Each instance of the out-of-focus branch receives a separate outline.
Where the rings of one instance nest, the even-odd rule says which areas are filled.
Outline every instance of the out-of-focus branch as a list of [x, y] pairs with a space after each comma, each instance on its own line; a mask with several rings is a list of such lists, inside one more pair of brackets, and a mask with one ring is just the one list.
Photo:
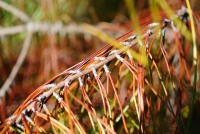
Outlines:
[[0, 36], [12, 35], [13, 34], [20, 33], [26, 30], [25, 26], [23, 25], [19, 25], [17, 26], [5, 28], [2, 28], [1, 26], [0, 31]]
[[3, 98], [4, 97], [6, 92], [9, 90], [10, 86], [11, 85], [19, 70], [28, 52], [29, 47], [31, 43], [32, 36], [32, 32], [27, 32], [26, 38], [24, 42], [23, 48], [14, 67], [13, 68], [8, 78], [4, 84], [1, 88], [0, 91], [0, 98]]
[[22, 20], [22, 21], [26, 22], [30, 21], [30, 18], [25, 14], [19, 10], [10, 5], [6, 3], [1, 0], [0, 1], [0, 7], [10, 12], [15, 16]]
[[[59, 21], [55, 23], [54, 24], [46, 22], [29, 22], [28, 24], [15, 26], [13, 27], [4, 28], [0, 28], [0, 36], [3, 36], [15, 34], [31, 30], [31, 32], [35, 33], [36, 32], [52, 33], [56, 33], [58, 32], [62, 34], [69, 33], [88, 33], [80, 26], [74, 23], [68, 24], [69, 25], [64, 25]], [[31, 28], [31, 29], [29, 28], [30, 26]]]
[[16, 63], [13, 68], [9, 76], [6, 81], [0, 89], [0, 102], [1, 104], [1, 99], [4, 98], [5, 94], [9, 91], [10, 87], [16, 76], [28, 52], [29, 47], [31, 42], [32, 36], [35, 32], [51, 33], [53, 34], [58, 33], [62, 34], [71, 33], [87, 33], [84, 29], [77, 25], [73, 23], [65, 26], [59, 21], [55, 22], [57, 23], [41, 22], [34, 22], [24, 13], [10, 5], [0, 0], [0, 7], [10, 12], [15, 16], [19, 18], [23, 21], [27, 23], [25, 24], [12, 27], [4, 28], [1, 27], [0, 30], [0, 36], [3, 36], [15, 34], [23, 32], [27, 32], [26, 38], [21, 52]]

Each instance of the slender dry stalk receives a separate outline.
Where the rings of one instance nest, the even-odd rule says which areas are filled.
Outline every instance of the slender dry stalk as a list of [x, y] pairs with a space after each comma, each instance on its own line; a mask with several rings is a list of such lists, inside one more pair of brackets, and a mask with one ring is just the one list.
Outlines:
[[29, 49], [31, 42], [33, 32], [32, 34], [32, 32], [28, 32], [25, 40], [23, 46], [22, 50], [17, 61], [10, 74], [8, 78], [2, 87], [1, 86], [0, 93], [0, 102], [2, 98], [3, 99], [6, 93], [10, 88], [11, 85], [19, 70], [22, 65], [23, 61], [24, 61]]

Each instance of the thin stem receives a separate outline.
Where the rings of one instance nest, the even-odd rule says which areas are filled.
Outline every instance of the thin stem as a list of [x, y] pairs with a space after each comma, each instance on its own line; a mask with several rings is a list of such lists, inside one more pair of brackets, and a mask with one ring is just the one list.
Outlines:
[[196, 98], [196, 94], [197, 78], [197, 49], [196, 38], [196, 34], [194, 20], [192, 14], [191, 6], [190, 5], [189, 0], [186, 0], [186, 2], [188, 9], [189, 16], [191, 24], [192, 39], [193, 43], [193, 56], [194, 72], [194, 76], [193, 85], [192, 96], [191, 100], [190, 109], [191, 109], [189, 115], [189, 120], [187, 126], [187, 132], [189, 131], [191, 124], [192, 120], [192, 116], [194, 109], [195, 102]]
[[25, 40], [24, 43], [22, 50], [17, 60], [17, 61], [10, 74], [3, 86], [1, 87], [0, 92], [0, 98], [3, 98], [4, 97], [6, 93], [9, 89], [17, 74], [24, 61], [29, 49], [31, 42], [32, 36], [32, 32], [28, 32]]

